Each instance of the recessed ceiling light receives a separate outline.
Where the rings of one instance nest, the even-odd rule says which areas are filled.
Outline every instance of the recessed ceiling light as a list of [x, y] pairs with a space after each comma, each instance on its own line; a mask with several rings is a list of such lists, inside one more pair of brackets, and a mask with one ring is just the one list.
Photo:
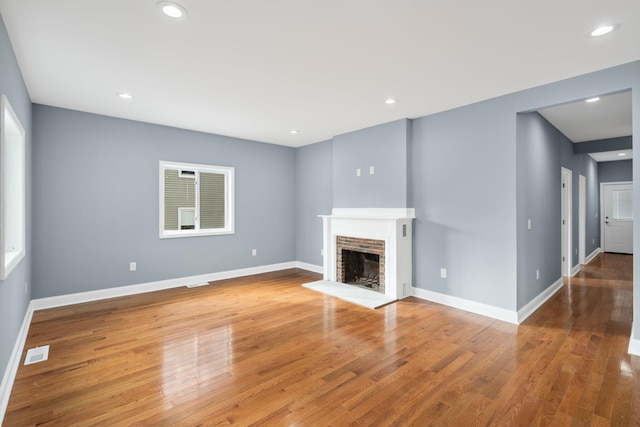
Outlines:
[[294, 129], [293, 129], [288, 133], [293, 134], [298, 134], [299, 132], [298, 130]]
[[159, 7], [163, 14], [173, 19], [180, 20], [186, 18], [187, 13], [183, 7], [176, 3], [168, 1], [162, 1], [157, 4], [158, 8]]
[[600, 100], [600, 97], [592, 97], [594, 98], [590, 98], [586, 100], [585, 101], [585, 102], [590, 103], [596, 102]]
[[626, 156], [626, 153], [622, 152], [624, 153], [618, 153], [618, 156]]
[[133, 97], [130, 93], [126, 92], [120, 92], [117, 94], [120, 98], [124, 99], [128, 99], [127, 100], [134, 98]]
[[390, 98], [389, 98], [385, 100], [385, 104], [391, 105], [396, 103], [397, 102], [396, 99]]
[[614, 27], [613, 25], [604, 25], [606, 26], [601, 26], [595, 29], [590, 33], [592, 37], [597, 37], [605, 35], [613, 31]]

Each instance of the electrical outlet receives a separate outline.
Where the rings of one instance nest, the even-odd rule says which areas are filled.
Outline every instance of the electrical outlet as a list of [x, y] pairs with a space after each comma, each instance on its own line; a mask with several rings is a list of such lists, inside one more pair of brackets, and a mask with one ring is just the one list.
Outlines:
[[130, 262], [129, 270], [132, 271], [130, 272], [136, 271], [137, 267], [137, 263], [135, 262]]
[[529, 231], [530, 230], [532, 229], [532, 223], [531, 219], [528, 219], [527, 226]]
[[361, 175], [361, 170], [362, 169], [358, 168], [356, 170], [356, 176], [360, 177]]
[[536, 280], [540, 280], [540, 273], [539, 269], [536, 269]]
[[256, 256], [257, 254], [257, 249], [252, 249], [252, 256]]
[[447, 278], [447, 269], [445, 268], [441, 268], [440, 271], [440, 277], [443, 278]]
[[375, 173], [374, 166], [370, 166], [369, 171], [370, 175], [373, 175]]

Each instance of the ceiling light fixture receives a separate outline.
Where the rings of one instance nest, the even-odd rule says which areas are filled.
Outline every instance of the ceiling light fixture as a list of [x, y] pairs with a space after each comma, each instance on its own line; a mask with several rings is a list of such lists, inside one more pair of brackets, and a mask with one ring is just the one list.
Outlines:
[[397, 99], [389, 98], [385, 100], [385, 104], [390, 105], [394, 104], [398, 101], [395, 100]]
[[618, 156], [626, 156], [626, 153], [622, 152], [624, 153], [618, 153]]
[[299, 132], [298, 130], [294, 129], [293, 129], [288, 133], [293, 134], [298, 134]]
[[130, 93], [126, 92], [120, 92], [116, 94], [120, 97], [120, 98], [129, 100], [133, 98], [133, 97]]
[[168, 1], [160, 1], [157, 5], [164, 15], [171, 18], [176, 20], [180, 20], [186, 18], [187, 13], [183, 7], [176, 3]]
[[595, 29], [590, 33], [592, 37], [599, 37], [607, 34], [614, 30], [614, 26], [612, 25], [604, 25], [606, 26], [601, 26]]
[[585, 102], [590, 103], [596, 102], [600, 100], [600, 97], [592, 97], [594, 98], [590, 98], [586, 100], [585, 101]]

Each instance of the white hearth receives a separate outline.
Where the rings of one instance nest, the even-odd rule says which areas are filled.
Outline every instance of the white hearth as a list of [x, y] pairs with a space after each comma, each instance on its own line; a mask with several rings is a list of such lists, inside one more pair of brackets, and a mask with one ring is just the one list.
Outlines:
[[399, 208], [334, 208], [331, 215], [319, 215], [323, 220], [323, 237], [324, 257], [323, 274], [325, 280], [336, 281], [339, 275], [337, 271], [337, 236], [350, 238], [384, 241], [384, 294], [394, 299], [401, 299], [409, 296], [412, 284], [412, 224], [415, 217], [415, 209]]

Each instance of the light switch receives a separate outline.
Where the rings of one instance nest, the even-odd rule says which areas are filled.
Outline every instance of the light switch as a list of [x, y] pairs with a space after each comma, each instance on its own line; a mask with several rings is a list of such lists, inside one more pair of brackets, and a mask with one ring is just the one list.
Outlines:
[[362, 169], [358, 168], [356, 170], [356, 176], [360, 177], [361, 175], [361, 170]]
[[374, 166], [370, 166], [369, 171], [370, 175], [373, 175], [374, 173]]

